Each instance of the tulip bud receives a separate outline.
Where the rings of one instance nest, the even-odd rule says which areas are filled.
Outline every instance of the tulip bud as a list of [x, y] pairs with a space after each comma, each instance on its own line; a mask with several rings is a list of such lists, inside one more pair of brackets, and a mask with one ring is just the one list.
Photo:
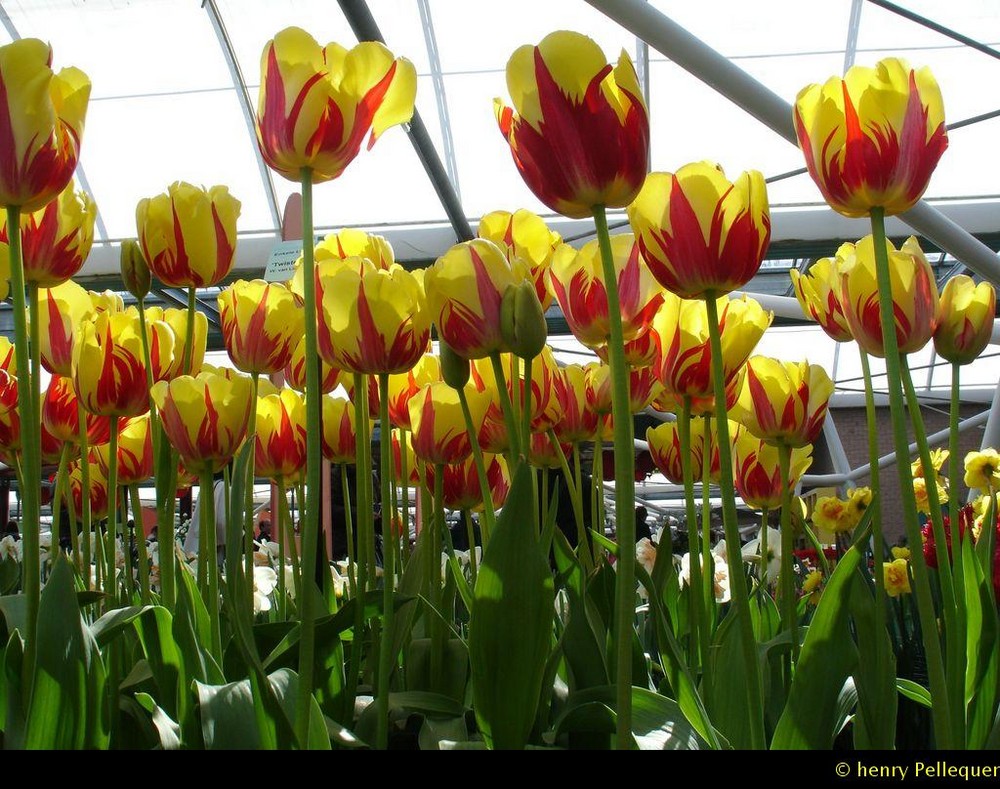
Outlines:
[[452, 388], [458, 390], [463, 389], [470, 379], [470, 362], [456, 353], [447, 343], [442, 340], [439, 347], [442, 378]]
[[124, 286], [135, 298], [142, 301], [149, 292], [151, 284], [151, 276], [148, 266], [137, 241], [133, 239], [122, 240], [120, 255], [120, 269]]
[[501, 305], [501, 334], [505, 342], [514, 354], [523, 359], [532, 359], [540, 353], [547, 339], [547, 326], [542, 308], [534, 287], [530, 281], [524, 280], [516, 285], [510, 286], [505, 290]]

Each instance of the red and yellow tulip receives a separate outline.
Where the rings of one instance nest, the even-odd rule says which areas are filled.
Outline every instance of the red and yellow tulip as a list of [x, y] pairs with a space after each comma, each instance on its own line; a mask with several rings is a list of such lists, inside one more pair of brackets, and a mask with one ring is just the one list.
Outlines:
[[[666, 293], [663, 305], [654, 318], [652, 328], [659, 336], [660, 357], [655, 367], [660, 382], [666, 390], [676, 395], [702, 398], [714, 396], [707, 306], [702, 301], [682, 299]], [[740, 299], [721, 298], [717, 301], [718, 307], [723, 367], [727, 387], [738, 373], [772, 321], [773, 313], [764, 311], [757, 301], [744, 297]]]
[[[412, 446], [417, 456], [428, 463], [454, 464], [462, 462], [471, 455], [472, 449], [457, 392], [445, 383], [437, 382], [425, 386], [410, 401], [409, 406], [412, 431]], [[467, 386], [466, 395], [474, 426], [482, 426], [490, 397]]]
[[600, 415], [606, 415], [612, 411], [610, 366], [592, 361], [584, 367], [585, 375], [585, 389], [588, 408]]
[[[84, 495], [89, 496], [90, 514], [92, 521], [99, 521], [107, 517], [109, 500], [108, 489], [108, 481], [96, 459], [78, 459], [68, 469], [68, 479], [74, 519], [78, 522], [83, 521], [83, 509]], [[89, 489], [85, 495], [83, 487], [82, 462], [87, 462], [89, 466]]]
[[[41, 411], [41, 421], [46, 430], [60, 441], [75, 444], [79, 442], [78, 399], [74, 390], [71, 378], [54, 374], [50, 380], [48, 387], [42, 398]], [[92, 445], [96, 446], [108, 442], [110, 434], [110, 421], [108, 417], [96, 415], [85, 411], [88, 441]]]
[[285, 285], [257, 280], [248, 281], [240, 280], [220, 292], [217, 298], [223, 339], [230, 358], [239, 370], [255, 375], [279, 372], [289, 363], [295, 346], [304, 336], [303, 314], [292, 294]]
[[[152, 478], [154, 472], [152, 438], [149, 415], [145, 414], [141, 416], [130, 418], [122, 423], [119, 430], [117, 452], [117, 484], [122, 487], [140, 483]], [[103, 477], [108, 478], [110, 454], [110, 444], [105, 444], [97, 447], [96, 458], [101, 469]]]
[[914, 70], [899, 58], [886, 58], [873, 67], [853, 66], [843, 78], [833, 76], [822, 85], [812, 84], [802, 89], [795, 100], [794, 121], [797, 136], [810, 174], [830, 207], [849, 217], [867, 216], [872, 208], [880, 207], [889, 215], [901, 213], [912, 207], [921, 197], [948, 142], [941, 92], [929, 68]]
[[388, 402], [389, 416], [393, 425], [407, 431], [411, 429], [409, 410], [410, 399], [417, 394], [423, 386], [441, 380], [441, 365], [439, 357], [425, 352], [411, 369], [389, 377], [388, 386]]
[[365, 374], [400, 373], [410, 369], [427, 349], [430, 331], [430, 322], [420, 285], [414, 276], [401, 267], [395, 265], [388, 270], [377, 269], [370, 261], [362, 260], [358, 270], [351, 266], [342, 267], [330, 276], [321, 275], [317, 295], [319, 324], [318, 349], [320, 356], [332, 365], [346, 371]]
[[[664, 423], [647, 429], [646, 438], [651, 456], [657, 467], [668, 480], [676, 484], [683, 484], [682, 456], [678, 421]], [[704, 418], [692, 418], [690, 422], [691, 438], [690, 454], [694, 479], [701, 480], [704, 459], [705, 444], [704, 437]], [[719, 453], [713, 430], [710, 437], [712, 456], [712, 467], [710, 475], [719, 473]]]
[[[921, 350], [931, 338], [936, 327], [938, 308], [938, 292], [934, 274], [915, 237], [910, 237], [897, 251], [890, 242], [886, 241], [897, 342], [900, 353], [910, 353]], [[880, 358], [885, 356], [881, 323], [873, 237], [869, 234], [854, 245], [845, 243], [838, 249], [837, 256], [842, 282], [841, 303], [853, 336], [864, 351]]]
[[179, 454], [187, 469], [199, 473], [218, 471], [230, 461], [246, 435], [251, 407], [252, 390], [250, 378], [235, 374], [231, 379], [204, 370], [197, 377], [181, 376], [169, 382], [157, 382], [149, 392], [158, 410], [165, 434]]
[[21, 426], [18, 408], [18, 378], [4, 370], [0, 370], [0, 449], [9, 454], [19, 452], [21, 448]]
[[0, 336], [0, 369], [4, 370], [13, 375], [17, 374], [15, 348], [12, 342], [5, 336]]
[[392, 474], [394, 482], [398, 485], [404, 484], [403, 475], [403, 457], [401, 453], [405, 453], [405, 462], [407, 473], [406, 485], [414, 485], [419, 483], [420, 479], [416, 457], [413, 451], [410, 432], [405, 432], [405, 440], [400, 445], [400, 431], [393, 431], [391, 440], [392, 464]]
[[[443, 507], [453, 510], [477, 510], [482, 508], [483, 500], [480, 482], [474, 461], [471, 457], [460, 463], [443, 465]], [[493, 506], [497, 508], [502, 507], [510, 487], [510, 480], [505, 460], [501, 456], [488, 454], [483, 457]], [[435, 478], [435, 466], [428, 463], [425, 467], [425, 483], [429, 490], [434, 490]]]
[[[299, 392], [304, 392], [306, 387], [305, 340], [304, 335], [295, 345], [288, 363], [283, 370], [285, 382], [291, 388]], [[341, 371], [321, 360], [320, 381], [320, 392], [327, 395], [336, 388], [340, 380]]]
[[[654, 331], [647, 331], [635, 339], [624, 344], [624, 355], [626, 364], [633, 369], [648, 367], [654, 365], [660, 353], [659, 342], [659, 337]], [[608, 345], [604, 344], [593, 348], [594, 352], [605, 364], [609, 363]]]
[[[552, 441], [550, 436], [546, 433], [532, 433], [530, 441], [528, 460], [531, 465], [539, 468], [550, 469], [561, 469], [561, 459], [556, 445]], [[558, 447], [562, 450], [562, 457], [567, 457], [571, 451], [571, 445], [559, 443]]]
[[[92, 246], [97, 209], [96, 205], [89, 195], [82, 191], [76, 191], [71, 181], [54, 200], [36, 211], [21, 214], [20, 222], [24, 277], [27, 282], [34, 282], [42, 287], [53, 287], [71, 278], [79, 271], [90, 252]], [[0, 222], [0, 251], [9, 241], [9, 229], [4, 218]]]
[[345, 464], [354, 464], [356, 460], [356, 425], [354, 407], [350, 401], [342, 397], [324, 396], [322, 400], [322, 454], [330, 463]]
[[[607, 298], [598, 240], [587, 243], [579, 252], [565, 243], [556, 250], [548, 274], [549, 285], [561, 307], [571, 330], [578, 340], [588, 346], [595, 347], [608, 342], [610, 333]], [[642, 261], [638, 244], [630, 233], [611, 236], [611, 245], [620, 303], [624, 341], [634, 340], [646, 332], [654, 315], [662, 302], [662, 290]]]
[[506, 252], [507, 258], [514, 272], [532, 280], [543, 311], [548, 309], [554, 296], [547, 287], [546, 276], [554, 251], [562, 242], [561, 236], [550, 229], [539, 216], [525, 209], [519, 209], [513, 213], [503, 211], [495, 211], [483, 216], [478, 227], [478, 237], [490, 240]]
[[136, 209], [136, 223], [142, 252], [152, 273], [165, 285], [172, 287], [198, 288], [216, 285], [229, 273], [235, 260], [236, 226], [242, 204], [223, 186], [214, 186], [206, 190], [184, 182], [176, 182], [170, 185], [166, 193], [140, 200]]
[[794, 448], [791, 454], [790, 477], [783, 484], [779, 466], [779, 448], [755, 437], [748, 431], [740, 428], [734, 423], [730, 424], [733, 437], [733, 466], [735, 486], [740, 496], [750, 507], [758, 510], [779, 508], [785, 486], [794, 488], [812, 462], [812, 445]]
[[301, 394], [289, 389], [283, 389], [278, 393], [259, 398], [256, 411], [255, 452], [255, 474], [269, 478], [283, 484], [294, 482], [300, 472], [306, 467], [306, 428], [305, 403]]
[[527, 185], [545, 205], [566, 216], [577, 218], [589, 216], [595, 206], [622, 207], [633, 201], [646, 175], [649, 146], [649, 122], [635, 70], [624, 50], [615, 68], [608, 63], [600, 47], [594, 41], [576, 32], [560, 31], [548, 35], [536, 46], [526, 45], [516, 49], [507, 64], [506, 73], [513, 109], [496, 99], [494, 105], [499, 127], [509, 144], [515, 164]]
[[789, 272], [796, 295], [803, 312], [817, 322], [829, 337], [838, 342], [847, 342], [853, 339], [840, 299], [841, 285], [837, 263], [832, 258], [822, 258], [812, 265], [806, 274], [802, 274], [794, 268]]
[[[107, 416], [139, 416], [149, 409], [149, 392], [143, 355], [141, 330], [136, 310], [120, 313], [101, 313], [81, 326], [73, 347], [72, 379], [74, 388], [85, 409], [92, 413]], [[162, 352], [166, 358], [172, 353], [172, 333], [164, 331]]]
[[[361, 259], [367, 259], [378, 269], [388, 270], [395, 261], [394, 252], [390, 243], [385, 237], [355, 229], [344, 229], [328, 235], [315, 246], [314, 253], [316, 283], [318, 288], [321, 274], [332, 275], [347, 261], [351, 261], [351, 265], [359, 267]], [[301, 255], [296, 262], [292, 277], [288, 283], [288, 287], [300, 302], [304, 302], [303, 261]]]
[[39, 331], [41, 364], [52, 375], [70, 376], [72, 372], [73, 341], [81, 326], [89, 322], [94, 313], [93, 303], [87, 291], [71, 280], [50, 289], [39, 289]]
[[683, 166], [675, 173], [653, 173], [648, 176], [639, 195], [626, 210], [643, 255], [653, 275], [665, 289], [683, 298], [717, 297], [744, 286], [757, 272], [770, 241], [770, 214], [764, 175], [756, 171], [743, 172], [733, 183], [728, 180], [719, 166], [709, 162], [698, 162]]
[[77, 165], [91, 85], [87, 76], [77, 68], [64, 68], [57, 74], [52, 71], [52, 51], [49, 45], [37, 39], [21, 39], [0, 48], [0, 206], [18, 206], [25, 212], [36, 211], [55, 199], [70, 182]]
[[[187, 333], [188, 315], [186, 310], [151, 306], [145, 308], [145, 314], [150, 354], [150, 359], [154, 374], [154, 381], [171, 380], [184, 372], [183, 367]], [[207, 344], [208, 322], [204, 313], [196, 311], [194, 317], [194, 337], [191, 348], [191, 374], [196, 375], [202, 370]], [[172, 335], [168, 351], [164, 341], [164, 325], [169, 328]]]
[[[380, 394], [377, 376], [368, 376], [366, 389], [369, 418], [372, 420], [378, 420], [380, 416]], [[341, 383], [352, 403], [355, 401], [354, 375], [344, 375], [341, 381]]]
[[304, 168], [312, 171], [315, 184], [337, 178], [358, 154], [365, 136], [371, 130], [368, 147], [388, 128], [409, 121], [413, 113], [417, 81], [414, 65], [404, 58], [397, 58], [381, 43], [364, 42], [348, 50], [333, 42], [321, 48], [313, 37], [300, 28], [290, 27], [280, 32], [264, 46], [261, 61], [261, 75], [257, 114], [257, 135], [259, 148], [268, 165], [287, 179], [298, 181]]
[[87, 291], [89, 297], [95, 314], [99, 314], [104, 312], [115, 313], [119, 313], [125, 311], [124, 301], [121, 295], [116, 292], [107, 289], [101, 292]]
[[948, 280], [941, 294], [937, 326], [933, 336], [935, 349], [938, 355], [952, 363], [967, 364], [976, 359], [985, 349], [991, 338], [995, 319], [996, 293], [993, 285], [988, 282], [981, 282], [977, 285], [971, 278], [965, 275], [957, 275]]
[[458, 355], [471, 359], [483, 358], [506, 347], [501, 334], [501, 301], [507, 288], [516, 284], [516, 278], [502, 250], [491, 241], [478, 239], [455, 245], [426, 271], [424, 282], [430, 315], [441, 336]]
[[563, 367], [553, 381], [554, 393], [559, 405], [560, 416], [554, 427], [555, 433], [560, 441], [571, 443], [592, 440], [597, 428], [598, 414], [588, 406], [586, 394], [586, 373], [583, 367], [574, 364]]
[[834, 385], [825, 370], [820, 365], [810, 365], [806, 362], [784, 362], [764, 356], [755, 356], [748, 361], [745, 383], [732, 417], [756, 437], [774, 443], [798, 447], [815, 442], [821, 433]]

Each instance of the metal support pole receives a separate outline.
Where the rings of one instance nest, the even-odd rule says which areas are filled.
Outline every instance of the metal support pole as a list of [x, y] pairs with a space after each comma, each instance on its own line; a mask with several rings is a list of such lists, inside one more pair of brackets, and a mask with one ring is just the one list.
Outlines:
[[[586, 0], [593, 6], [691, 73], [796, 146], [792, 106], [778, 95], [655, 8], [642, 0]], [[916, 231], [993, 283], [1000, 284], [1000, 258], [984, 244], [925, 202], [921, 201], [899, 217]]]

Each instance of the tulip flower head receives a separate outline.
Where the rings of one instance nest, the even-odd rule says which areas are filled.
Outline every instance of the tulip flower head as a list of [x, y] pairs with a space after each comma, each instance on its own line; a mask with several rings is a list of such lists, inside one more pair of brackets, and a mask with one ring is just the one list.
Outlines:
[[821, 432], [834, 386], [826, 371], [820, 365], [810, 365], [806, 362], [790, 363], [762, 356], [756, 356], [749, 359], [744, 387], [740, 395], [734, 419], [740, 422], [756, 437], [774, 443], [798, 447], [815, 442]]
[[93, 304], [86, 290], [70, 280], [50, 289], [44, 288], [39, 289], [39, 331], [41, 364], [52, 375], [70, 376], [72, 368], [73, 340], [80, 327], [90, 320], [94, 313]]
[[[655, 364], [660, 352], [659, 343], [659, 337], [654, 331], [647, 331], [635, 339], [624, 343], [624, 357], [627, 365], [632, 369], [649, 367]], [[609, 364], [608, 346], [605, 344], [592, 348], [596, 354], [605, 364]]]
[[530, 443], [528, 459], [531, 465], [543, 469], [560, 469], [562, 461], [557, 447], [562, 450], [562, 456], [567, 457], [571, 451], [571, 446], [567, 444], [554, 444], [550, 436], [545, 433], [532, 433]]
[[[474, 461], [471, 457], [460, 463], [443, 465], [443, 507], [452, 510], [478, 510], [482, 508], [483, 500], [479, 478]], [[510, 487], [510, 480], [505, 460], [500, 456], [486, 454], [483, 458], [493, 505], [498, 508], [503, 505]], [[426, 464], [425, 469], [425, 483], [430, 491], [434, 489], [436, 471], [433, 464]]]
[[757, 510], [776, 509], [780, 506], [784, 485], [794, 488], [812, 462], [812, 445], [794, 448], [791, 455], [790, 478], [783, 482], [780, 471], [778, 448], [753, 436], [750, 432], [731, 423], [731, 433], [734, 437], [733, 448], [734, 481], [738, 493], [747, 505]]
[[87, 291], [89, 297], [95, 314], [99, 314], [104, 312], [113, 313], [119, 313], [125, 311], [124, 301], [121, 295], [116, 292], [107, 289], [101, 292]]
[[[96, 460], [86, 459], [79, 459], [68, 468], [68, 480], [74, 520], [78, 522], [83, 521], [83, 511], [84, 495], [88, 495], [90, 508], [90, 514], [93, 521], [100, 521], [107, 516], [109, 498], [108, 493], [108, 481], [102, 470], [100, 465]], [[86, 461], [89, 465], [89, 490], [84, 493], [82, 465]]]
[[897, 597], [903, 594], [910, 593], [911, 589], [909, 577], [909, 566], [907, 560], [903, 559], [895, 559], [891, 562], [883, 562], [884, 574], [884, 584], [886, 592], [890, 597]]
[[519, 209], [512, 214], [505, 211], [495, 211], [483, 216], [478, 227], [477, 236], [492, 241], [505, 252], [514, 272], [531, 279], [544, 312], [551, 304], [553, 295], [547, 287], [546, 276], [554, 252], [562, 241], [561, 236], [550, 229], [540, 217], [525, 209]]
[[151, 274], [137, 240], [124, 239], [120, 248], [120, 269], [123, 283], [127, 291], [139, 301], [143, 300], [149, 292], [151, 285]]
[[[548, 275], [549, 285], [561, 307], [571, 330], [580, 342], [592, 347], [606, 343], [610, 337], [610, 323], [604, 278], [598, 241], [594, 240], [578, 251], [565, 244], [556, 249]], [[621, 234], [611, 237], [611, 246], [619, 293], [623, 336], [626, 341], [634, 340], [646, 332], [654, 315], [662, 302], [662, 290], [642, 261], [639, 246], [631, 234]]]
[[[91, 250], [97, 213], [97, 206], [88, 194], [74, 189], [71, 181], [54, 200], [36, 211], [22, 214], [20, 222], [24, 277], [27, 282], [33, 282], [42, 287], [53, 287], [73, 277], [81, 268]], [[4, 218], [0, 222], [0, 253], [6, 252], [5, 247], [9, 239], [9, 229]]]
[[561, 369], [553, 381], [554, 392], [558, 405], [560, 416], [554, 427], [556, 434], [560, 441], [571, 443], [591, 440], [596, 432], [598, 417], [597, 413], [588, 407], [586, 395], [586, 374], [583, 366], [572, 364]]
[[[152, 438], [149, 413], [138, 417], [133, 417], [123, 421], [120, 426], [118, 438], [117, 457], [117, 485], [128, 486], [146, 481], [152, 477], [154, 471]], [[97, 447], [96, 458], [104, 477], [109, 477], [110, 444], [104, 444]]]
[[[659, 425], [647, 429], [646, 436], [650, 454], [658, 469], [667, 479], [675, 484], [684, 484], [679, 425], [677, 421], [673, 422], [664, 422]], [[694, 421], [692, 419], [690, 457], [696, 478], [700, 478], [703, 459], [704, 440], [702, 430], [694, 427]], [[703, 425], [703, 420], [698, 420], [699, 428]]]
[[[393, 481], [398, 485], [404, 485], [403, 472], [403, 461], [405, 456], [406, 477], [405, 484], [410, 485], [416, 485], [420, 480], [417, 460], [412, 447], [411, 434], [407, 431], [393, 431], [391, 441], [392, 467]], [[404, 437], [401, 445], [400, 441], [400, 435]]]
[[221, 329], [227, 352], [237, 369], [255, 375], [277, 373], [289, 363], [295, 346], [304, 336], [303, 315], [290, 291], [282, 283], [271, 283], [260, 280], [245, 281], [239, 280], [219, 293], [218, 301]]
[[203, 370], [197, 377], [181, 376], [169, 382], [157, 382], [149, 392], [158, 410], [165, 434], [180, 456], [186, 468], [199, 474], [217, 472], [231, 460], [246, 435], [251, 406], [252, 390], [250, 378], [237, 374], [229, 378]]
[[514, 162], [526, 184], [541, 201], [556, 212], [575, 219], [591, 215], [594, 206], [623, 207], [633, 201], [646, 175], [649, 146], [649, 120], [634, 67], [624, 50], [616, 66], [609, 65], [600, 47], [591, 39], [576, 32], [560, 31], [547, 35], [537, 46], [525, 45], [514, 51], [506, 66], [507, 85], [514, 107], [505, 106], [499, 98], [493, 102], [500, 130], [510, 147]]
[[[669, 293], [664, 295], [664, 303], [653, 319], [652, 328], [659, 336], [660, 357], [656, 364], [656, 372], [660, 382], [666, 390], [675, 394], [695, 398], [706, 398], [714, 395], [707, 307], [703, 301], [682, 299]], [[718, 299], [719, 326], [725, 383], [727, 388], [740, 371], [773, 319], [773, 313], [764, 311], [757, 301], [744, 297], [740, 299]]]
[[988, 282], [976, 283], [967, 275], [957, 275], [948, 280], [941, 295], [937, 326], [934, 333], [934, 346], [938, 355], [952, 363], [967, 364], [976, 359], [985, 349], [991, 337], [995, 318], [996, 296], [994, 287]]
[[[170, 380], [186, 372], [183, 368], [188, 326], [188, 310], [151, 306], [145, 308], [149, 348], [154, 381]], [[190, 365], [191, 375], [196, 375], [202, 370], [207, 344], [208, 322], [204, 313], [196, 311], [194, 315], [194, 338], [192, 343]], [[171, 334], [171, 339], [164, 341], [167, 333]]]
[[356, 460], [356, 423], [353, 403], [345, 398], [325, 395], [322, 399], [322, 450], [324, 458], [333, 463], [344, 464], [354, 464]]
[[479, 359], [506, 348], [501, 332], [501, 303], [507, 288], [516, 285], [516, 279], [504, 253], [495, 243], [482, 239], [456, 244], [426, 271], [424, 280], [427, 302], [431, 316], [441, 336], [458, 355], [470, 359]]
[[24, 212], [33, 212], [50, 203], [70, 182], [77, 165], [91, 87], [89, 78], [77, 68], [64, 68], [57, 74], [52, 71], [52, 51], [49, 45], [37, 39], [28, 38], [0, 47], [0, 205], [21, 207]]
[[[897, 250], [886, 240], [897, 343], [901, 354], [920, 351], [931, 338], [937, 325], [938, 291], [934, 274], [916, 239], [912, 236]], [[869, 234], [856, 244], [844, 244], [838, 249], [837, 256], [842, 285], [841, 303], [852, 334], [863, 350], [870, 354], [881, 358], [885, 356], [881, 323], [873, 237]]]
[[599, 415], [611, 414], [612, 404], [610, 367], [605, 364], [591, 362], [584, 367], [585, 373], [585, 390], [588, 407]]
[[[41, 407], [41, 419], [44, 428], [61, 442], [77, 444], [80, 440], [78, 399], [71, 378], [54, 374], [50, 379], [48, 388], [43, 395]], [[88, 443], [95, 446], [109, 441], [110, 429], [110, 420], [106, 417], [84, 412], [87, 428]]]
[[[295, 345], [288, 363], [285, 367], [283, 373], [286, 385], [299, 392], [305, 392], [306, 384], [305, 341], [304, 334]], [[338, 368], [332, 366], [321, 360], [320, 381], [320, 390], [322, 394], [328, 394], [334, 391], [339, 383], [341, 372]]]
[[0, 370], [0, 449], [9, 454], [19, 452], [21, 448], [21, 433], [20, 418], [18, 410], [18, 378], [4, 370]]
[[279, 392], [258, 399], [256, 414], [255, 449], [255, 473], [286, 484], [293, 482], [306, 464], [306, 422], [304, 397], [291, 389], [284, 389]]
[[[315, 245], [314, 254], [316, 283], [318, 288], [321, 274], [333, 274], [348, 260], [351, 264], [358, 268], [362, 259], [366, 259], [378, 269], [388, 270], [395, 261], [393, 248], [385, 237], [354, 229], [348, 228], [329, 234]], [[304, 303], [304, 271], [303, 260], [301, 256], [296, 261], [292, 276], [287, 285], [300, 303]]]
[[[75, 391], [87, 411], [104, 416], [139, 416], [149, 409], [149, 391], [143, 357], [141, 328], [135, 308], [121, 313], [101, 313], [82, 325], [73, 346], [72, 378]], [[167, 359], [173, 353], [171, 332], [164, 332], [161, 351]]]
[[368, 260], [361, 260], [358, 268], [347, 266], [340, 268], [331, 276], [322, 276], [317, 294], [319, 324], [318, 339], [319, 355], [330, 364], [346, 371], [365, 374], [400, 373], [410, 369], [427, 349], [430, 330], [430, 323], [421, 288], [416, 278], [400, 266], [393, 265], [388, 271], [378, 269]]
[[796, 99], [793, 118], [796, 132], [810, 174], [830, 207], [849, 218], [867, 216], [872, 208], [881, 207], [888, 216], [901, 213], [912, 207], [921, 197], [948, 142], [941, 92], [929, 68], [914, 70], [903, 60], [888, 57], [872, 68], [854, 65], [843, 78], [833, 76], [822, 85], [811, 84], [801, 90]]
[[217, 284], [229, 273], [235, 260], [236, 230], [241, 204], [224, 185], [206, 189], [183, 182], [174, 182], [164, 194], [140, 200], [136, 209], [136, 223], [142, 252], [151, 271], [163, 284], [171, 287], [200, 288]]
[[408, 431], [411, 427], [409, 412], [409, 400], [417, 394], [424, 385], [442, 380], [441, 375], [441, 363], [437, 357], [431, 354], [424, 354], [411, 369], [389, 377], [388, 386], [389, 397], [388, 406], [390, 419], [393, 425]]
[[[460, 463], [471, 455], [472, 450], [457, 392], [445, 383], [439, 382], [424, 386], [419, 393], [410, 400], [409, 406], [413, 449], [417, 456], [426, 462], [436, 464]], [[465, 391], [473, 423], [478, 429], [485, 419], [489, 396], [470, 387]]]
[[364, 42], [348, 50], [333, 42], [321, 48], [313, 37], [300, 28], [290, 27], [280, 32], [264, 46], [261, 61], [261, 76], [256, 125], [259, 148], [267, 164], [286, 179], [299, 181], [303, 169], [311, 170], [314, 183], [337, 179], [358, 154], [363, 140], [370, 130], [369, 149], [383, 132], [392, 126], [408, 122], [413, 113], [417, 81], [414, 65], [404, 58], [396, 58], [382, 43]]
[[770, 241], [769, 204], [763, 175], [756, 171], [743, 172], [733, 183], [728, 180], [720, 167], [707, 161], [685, 165], [675, 173], [653, 173], [648, 176], [637, 198], [626, 210], [644, 258], [657, 281], [670, 292], [689, 299], [723, 295], [744, 286], [758, 271]]
[[13, 343], [5, 336], [0, 336], [0, 369], [4, 370], [13, 375], [17, 374], [15, 348]]
[[822, 258], [813, 265], [805, 275], [794, 269], [789, 272], [796, 295], [803, 312], [817, 322], [827, 335], [837, 342], [847, 342], [854, 339], [840, 302], [841, 286], [837, 262], [830, 258]]

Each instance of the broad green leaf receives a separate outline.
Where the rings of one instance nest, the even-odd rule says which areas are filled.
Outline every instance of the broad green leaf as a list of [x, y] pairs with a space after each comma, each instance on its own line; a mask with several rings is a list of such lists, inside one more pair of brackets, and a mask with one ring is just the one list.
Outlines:
[[851, 636], [848, 612], [851, 585], [860, 562], [861, 552], [856, 542], [840, 560], [823, 593], [802, 647], [785, 710], [779, 721], [771, 743], [771, 749], [831, 749], [836, 732], [838, 698], [847, 676], [852, 672], [857, 660], [857, 650]]
[[437, 719], [430, 717], [424, 717], [418, 736], [418, 743], [421, 750], [441, 750], [441, 741], [456, 742], [468, 741], [469, 736], [464, 714], [457, 717], [445, 719]]
[[27, 599], [24, 594], [0, 596], [0, 615], [3, 619], [4, 628], [0, 633], [6, 641], [16, 629], [22, 633], [26, 632], [27, 618]]
[[[466, 643], [456, 638], [450, 638], [445, 644], [442, 668], [442, 683], [439, 692], [430, 695], [443, 695], [455, 701], [465, 698], [469, 667], [469, 652]], [[411, 692], [422, 692], [431, 686], [431, 660], [432, 638], [418, 638], [412, 640], [407, 651], [405, 664], [407, 669], [407, 684]], [[358, 730], [358, 734], [368, 740], [368, 733]]]
[[365, 748], [370, 747], [352, 732], [341, 724], [333, 720], [328, 717], [324, 716], [324, 720], [327, 728], [327, 733], [332, 744], [351, 749]]
[[52, 573], [41, 595], [38, 620], [35, 677], [27, 719], [25, 745], [29, 749], [76, 749], [108, 746], [107, 711], [104, 695], [105, 673], [97, 646], [82, 618], [77, 601], [72, 570], [68, 561], [61, 554], [56, 560]]
[[532, 483], [530, 468], [523, 462], [516, 471], [507, 502], [500, 515], [479, 569], [469, 630], [469, 646], [476, 717], [486, 744], [499, 749], [521, 749], [526, 745], [535, 719], [546, 663], [549, 655], [554, 614], [554, 584], [547, 560], [542, 554], [534, 530]]
[[151, 714], [151, 720], [159, 738], [160, 748], [164, 750], [176, 750], [181, 748], [180, 727], [156, 702], [148, 693], [137, 693], [134, 698], [138, 704]]
[[973, 553], [970, 540], [963, 540], [964, 589], [967, 623], [965, 696], [968, 703], [967, 748], [980, 749], [989, 737], [996, 712], [999, 691], [997, 642], [1000, 626], [992, 581], [992, 559], [987, 559], [988, 567], [982, 567], [983, 556], [979, 550]]
[[[643, 688], [632, 687], [632, 729], [635, 746], [641, 750], [698, 750], [705, 744], [681, 711], [676, 701]], [[564, 710], [554, 725], [557, 734], [573, 732], [590, 732], [615, 733], [616, 717], [614, 710], [617, 690], [613, 685], [599, 688], [591, 688], [571, 695]]]
[[114, 609], [101, 617], [90, 626], [91, 633], [99, 647], [103, 649], [116, 636], [131, 625], [134, 620], [153, 606], [131, 606], [123, 608]]
[[897, 710], [896, 683], [896, 660], [886, 631], [877, 627], [875, 617], [876, 600], [859, 569], [850, 586], [850, 614], [854, 624], [859, 659], [853, 673], [858, 700], [858, 712], [855, 716], [854, 740], [856, 750], [889, 750], [895, 747]]
[[21, 569], [20, 563], [12, 557], [8, 556], [3, 559], [0, 563], [0, 594], [10, 594], [16, 591], [20, 584]]
[[840, 733], [851, 719], [852, 713], [857, 705], [858, 695], [855, 683], [854, 678], [849, 676], [845, 681], [844, 685], [838, 697], [835, 730], [835, 736]]
[[575, 690], [608, 685], [609, 679], [602, 645], [606, 636], [605, 632], [596, 633], [587, 615], [585, 580], [582, 566], [564, 534], [556, 529], [553, 533], [554, 554], [557, 568], [564, 580], [569, 603], [569, 616], [563, 637], [563, 651], [571, 672], [571, 688]]
[[897, 677], [895, 681], [899, 694], [929, 709], [932, 707], [932, 700], [930, 692], [920, 684], [908, 679]]
[[[261, 741], [257, 726], [250, 680], [213, 686], [195, 682], [200, 705], [200, 716], [205, 747], [210, 750], [243, 749], [255, 749], [260, 747]], [[280, 669], [268, 675], [269, 683], [285, 717], [294, 721], [297, 699], [298, 675], [288, 669]], [[309, 748], [315, 750], [328, 750], [330, 746], [326, 723], [315, 699], [310, 696], [310, 737]]]
[[15, 630], [11, 635], [5, 648], [3, 664], [5, 696], [4, 715], [4, 749], [23, 749], [25, 730], [25, 709], [26, 699], [23, 690], [23, 671], [24, 643], [19, 631]]

